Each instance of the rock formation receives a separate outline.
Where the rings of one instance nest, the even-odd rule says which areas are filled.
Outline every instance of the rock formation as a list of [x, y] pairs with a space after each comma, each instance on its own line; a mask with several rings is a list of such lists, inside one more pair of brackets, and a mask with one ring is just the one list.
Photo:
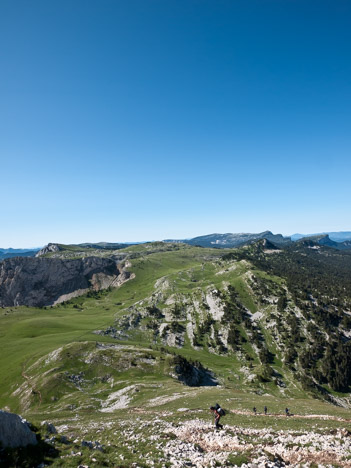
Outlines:
[[61, 249], [58, 244], [50, 243], [48, 245], [44, 247], [36, 253], [35, 257], [40, 257], [46, 254], [54, 252], [59, 252]]
[[35, 433], [31, 431], [26, 421], [16, 414], [7, 412], [0, 410], [0, 442], [3, 447], [16, 447], [25, 446], [31, 444], [35, 445], [37, 442]]
[[117, 280], [120, 272], [115, 261], [109, 258], [88, 257], [81, 259], [72, 259], [68, 260], [44, 258], [33, 258], [17, 257], [0, 262], [0, 306], [7, 307], [22, 305], [42, 307], [59, 303], [85, 293], [91, 289], [96, 290], [104, 289], [118, 284]]

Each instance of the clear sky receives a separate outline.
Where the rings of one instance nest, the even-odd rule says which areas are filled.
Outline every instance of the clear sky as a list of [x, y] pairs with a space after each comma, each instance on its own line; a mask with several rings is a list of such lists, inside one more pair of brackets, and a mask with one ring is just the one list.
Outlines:
[[53, 242], [134, 241], [189, 237], [216, 232], [259, 232], [267, 229], [285, 234], [351, 230], [351, 1], [345, 0], [0, 0], [0, 247], [31, 247]]

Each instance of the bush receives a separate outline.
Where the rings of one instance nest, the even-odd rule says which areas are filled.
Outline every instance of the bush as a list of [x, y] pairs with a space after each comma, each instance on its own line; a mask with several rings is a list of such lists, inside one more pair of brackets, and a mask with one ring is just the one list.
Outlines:
[[248, 453], [241, 453], [237, 454], [231, 453], [228, 457], [226, 463], [227, 466], [237, 466], [239, 467], [243, 465], [244, 464], [248, 464], [250, 461], [250, 454]]
[[267, 382], [271, 381], [272, 376], [274, 375], [274, 371], [273, 370], [268, 364], [260, 366], [256, 369], [256, 375], [259, 382]]

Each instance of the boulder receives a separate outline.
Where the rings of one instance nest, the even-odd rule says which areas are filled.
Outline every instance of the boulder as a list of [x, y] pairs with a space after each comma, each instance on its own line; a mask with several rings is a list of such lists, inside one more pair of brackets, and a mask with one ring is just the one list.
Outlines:
[[27, 422], [17, 414], [7, 412], [0, 410], [0, 442], [3, 447], [16, 447], [25, 446], [30, 444], [34, 445], [37, 444], [37, 441], [35, 433], [31, 431]]
[[41, 424], [41, 426], [45, 429], [48, 434], [57, 434], [57, 431], [54, 425], [51, 423], [47, 421], [43, 421]]

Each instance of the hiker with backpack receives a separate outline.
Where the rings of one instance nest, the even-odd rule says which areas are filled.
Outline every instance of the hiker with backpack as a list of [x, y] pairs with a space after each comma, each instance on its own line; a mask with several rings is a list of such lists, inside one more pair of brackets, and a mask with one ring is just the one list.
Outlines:
[[225, 412], [220, 406], [217, 402], [215, 406], [211, 406], [210, 409], [211, 411], [214, 415], [215, 428], [218, 429], [222, 429], [223, 427], [224, 426], [219, 423], [221, 416], [225, 416]]

